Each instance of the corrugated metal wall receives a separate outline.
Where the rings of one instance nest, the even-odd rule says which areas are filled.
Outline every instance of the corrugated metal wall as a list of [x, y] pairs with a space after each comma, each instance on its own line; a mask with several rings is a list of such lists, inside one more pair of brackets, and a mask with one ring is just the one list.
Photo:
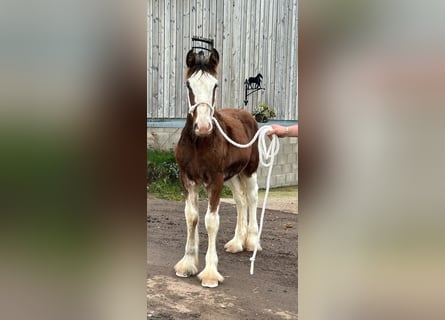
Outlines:
[[298, 0], [167, 0], [148, 0], [147, 25], [147, 91], [147, 117], [152, 118], [185, 118], [187, 105], [184, 81], [185, 57], [192, 44], [191, 37], [198, 36], [215, 39], [215, 47], [220, 54], [219, 75], [219, 87], [217, 91], [217, 107], [244, 107], [244, 80], [260, 72], [264, 76], [262, 85], [267, 90], [256, 92], [249, 96], [249, 102], [246, 109], [250, 111], [258, 104], [264, 102], [273, 107], [277, 113], [277, 119], [290, 120], [297, 120], [297, 55], [298, 37], [297, 33], [298, 11]]

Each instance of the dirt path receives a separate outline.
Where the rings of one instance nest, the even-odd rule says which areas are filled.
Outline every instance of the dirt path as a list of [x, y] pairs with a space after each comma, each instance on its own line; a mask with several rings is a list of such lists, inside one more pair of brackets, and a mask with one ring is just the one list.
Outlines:
[[[271, 189], [269, 194], [267, 203], [266, 208], [272, 210], [280, 211], [290, 213], [298, 213], [298, 191], [296, 187], [284, 187], [280, 188]], [[258, 196], [258, 204], [259, 208], [262, 208], [265, 191], [260, 189]], [[234, 204], [233, 198], [224, 198], [220, 200], [223, 202]]]
[[[223, 249], [224, 244], [233, 237], [236, 220], [235, 206], [225, 201], [220, 204], [220, 228], [217, 239], [217, 250], [219, 257], [219, 271], [225, 276], [225, 281], [217, 289], [202, 288], [197, 277], [183, 278], [176, 277], [173, 268], [176, 262], [183, 256], [186, 234], [183, 202], [161, 200], [148, 195], [148, 249], [147, 296], [148, 300], [147, 319], [210, 319], [214, 320], [237, 319], [297, 319], [297, 214], [273, 210], [266, 210], [262, 239], [261, 240], [263, 251], [258, 253], [255, 265], [255, 275], [249, 275], [251, 253], [246, 252], [235, 254], [226, 253]], [[203, 223], [203, 216], [207, 206], [207, 202], [200, 202], [200, 268], [203, 269], [205, 252], [207, 247], [207, 237]], [[283, 201], [276, 201], [288, 209], [297, 206]], [[289, 201], [297, 201], [293, 196]]]

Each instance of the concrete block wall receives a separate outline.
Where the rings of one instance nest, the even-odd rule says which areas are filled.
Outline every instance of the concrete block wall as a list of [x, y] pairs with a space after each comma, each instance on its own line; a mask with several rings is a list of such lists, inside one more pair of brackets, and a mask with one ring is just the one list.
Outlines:
[[[275, 160], [270, 181], [271, 187], [291, 186], [298, 185], [298, 138], [293, 137], [279, 138], [280, 146], [279, 152]], [[260, 165], [258, 169], [258, 184], [260, 188], [265, 188], [267, 179], [268, 169]]]
[[174, 150], [176, 145], [179, 140], [182, 128], [177, 128], [163, 127], [159, 128], [151, 127], [147, 127], [147, 147], [155, 150], [168, 151]]
[[[271, 179], [271, 187], [290, 186], [298, 185], [298, 138], [293, 137], [279, 138], [280, 145], [280, 149], [273, 168]], [[160, 127], [147, 127], [147, 147], [153, 149], [165, 151], [174, 150], [176, 144], [179, 139], [182, 128]], [[265, 188], [268, 170], [260, 165], [258, 169], [258, 184], [260, 188]]]

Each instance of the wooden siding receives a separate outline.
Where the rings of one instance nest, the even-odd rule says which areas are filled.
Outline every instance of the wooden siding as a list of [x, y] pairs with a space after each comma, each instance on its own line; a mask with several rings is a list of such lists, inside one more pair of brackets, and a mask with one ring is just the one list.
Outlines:
[[217, 92], [217, 107], [237, 107], [244, 108], [244, 80], [260, 72], [264, 76], [262, 85], [267, 90], [254, 93], [248, 97], [249, 101], [246, 109], [250, 111], [258, 104], [264, 102], [273, 107], [277, 113], [277, 119], [286, 120], [298, 120], [297, 90], [298, 0], [148, 0], [147, 21], [147, 118], [185, 118], [187, 105], [184, 81], [185, 57], [192, 44], [191, 38], [195, 35], [214, 39], [216, 48], [220, 54], [219, 77], [219, 88]]

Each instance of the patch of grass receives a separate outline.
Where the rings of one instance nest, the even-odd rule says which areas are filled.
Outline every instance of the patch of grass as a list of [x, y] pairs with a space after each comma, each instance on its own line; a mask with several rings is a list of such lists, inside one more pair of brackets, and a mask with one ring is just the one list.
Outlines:
[[156, 181], [150, 184], [149, 184], [147, 188], [148, 192], [152, 193], [153, 194], [157, 197], [162, 199], [179, 201], [184, 199], [184, 197], [182, 189], [180, 185], [179, 184], [167, 183], [160, 181]]
[[147, 174], [148, 184], [161, 181], [165, 184], [172, 184], [179, 183], [179, 171], [173, 152], [164, 152], [151, 150], [147, 150]]
[[[269, 192], [269, 193], [274, 195], [275, 196], [292, 196], [298, 193], [298, 186], [286, 186], [282, 187], [275, 187], [270, 189]], [[259, 189], [258, 194], [260, 195], [264, 195], [265, 193], [265, 189]]]
[[156, 196], [163, 199], [180, 200], [184, 198], [179, 180], [179, 171], [174, 154], [173, 152], [165, 152], [147, 149], [147, 188], [148, 192], [152, 193]]
[[[184, 200], [184, 195], [179, 179], [179, 171], [174, 154], [173, 152], [158, 151], [147, 149], [147, 191], [159, 198], [170, 200]], [[230, 189], [224, 185], [221, 197], [231, 197], [232, 195]], [[203, 186], [201, 186], [199, 192], [200, 199], [207, 199], [207, 195]]]

